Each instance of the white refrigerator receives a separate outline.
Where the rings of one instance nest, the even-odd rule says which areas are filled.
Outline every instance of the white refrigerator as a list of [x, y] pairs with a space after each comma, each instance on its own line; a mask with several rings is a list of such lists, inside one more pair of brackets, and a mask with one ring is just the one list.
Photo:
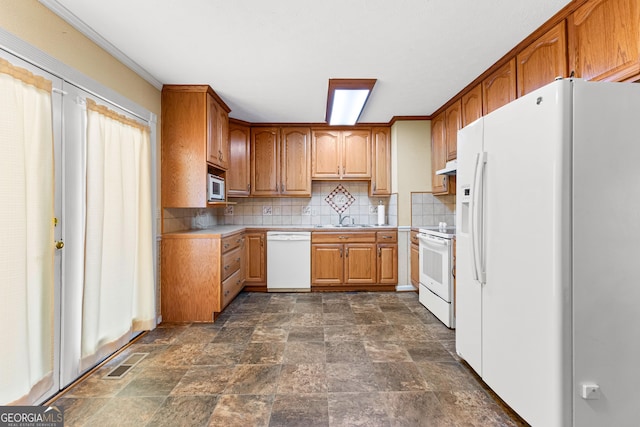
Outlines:
[[640, 84], [559, 80], [518, 99], [466, 127], [458, 132], [457, 208], [456, 351], [508, 405], [533, 426], [628, 426], [640, 424]]

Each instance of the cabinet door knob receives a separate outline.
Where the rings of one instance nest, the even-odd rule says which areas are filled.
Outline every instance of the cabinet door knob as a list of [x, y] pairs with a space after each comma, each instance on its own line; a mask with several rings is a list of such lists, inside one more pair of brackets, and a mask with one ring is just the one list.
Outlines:
[[64, 246], [64, 242], [62, 241], [56, 241], [55, 244], [56, 249], [62, 249]]

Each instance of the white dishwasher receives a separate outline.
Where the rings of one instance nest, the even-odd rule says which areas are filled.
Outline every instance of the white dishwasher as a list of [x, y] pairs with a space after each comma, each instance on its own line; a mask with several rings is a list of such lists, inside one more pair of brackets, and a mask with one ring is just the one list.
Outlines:
[[311, 288], [311, 232], [281, 231], [269, 231], [267, 235], [267, 290], [271, 292], [282, 292], [295, 291], [309, 292]]

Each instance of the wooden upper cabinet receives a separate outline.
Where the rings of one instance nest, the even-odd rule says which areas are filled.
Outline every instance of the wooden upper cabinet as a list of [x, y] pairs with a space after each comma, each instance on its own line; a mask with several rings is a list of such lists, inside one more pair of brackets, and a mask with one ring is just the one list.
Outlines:
[[251, 195], [256, 196], [270, 196], [279, 194], [279, 187], [280, 181], [278, 164], [279, 150], [279, 129], [276, 127], [267, 127], [263, 128], [251, 128]]
[[[207, 199], [207, 180], [208, 164], [220, 169], [215, 173], [225, 175], [220, 163], [211, 162], [219, 151], [224, 153], [225, 148], [217, 144], [220, 126], [228, 126], [225, 122], [228, 116], [229, 109], [208, 85], [165, 85], [162, 90], [161, 104], [162, 108], [161, 189], [161, 202], [163, 207], [203, 208], [208, 206]], [[223, 142], [228, 140], [223, 138]]]
[[352, 130], [352, 131], [342, 131], [343, 138], [342, 159], [341, 163], [342, 167], [342, 178], [371, 178], [371, 134], [370, 130]]
[[522, 96], [536, 89], [554, 81], [556, 77], [564, 77], [568, 75], [567, 70], [567, 52], [566, 29], [565, 21], [562, 21], [519, 53], [516, 58], [517, 64], [517, 85], [518, 97]]
[[479, 84], [461, 97], [461, 115], [462, 127], [464, 127], [483, 116], [482, 86]]
[[310, 128], [302, 127], [288, 128], [284, 127], [281, 131], [280, 166], [280, 176], [281, 180], [280, 193], [287, 196], [311, 196], [311, 133]]
[[225, 171], [228, 167], [229, 156], [228, 133], [228, 112], [223, 107], [219, 105], [216, 99], [211, 94], [207, 93], [207, 162]]
[[516, 99], [516, 62], [514, 57], [512, 59], [487, 77], [482, 83], [483, 111], [485, 115], [510, 102]]
[[230, 149], [229, 166], [226, 177], [227, 195], [230, 197], [244, 197], [249, 196], [250, 192], [250, 126], [233, 123], [229, 123], [229, 145]]
[[321, 179], [325, 178], [334, 179], [340, 176], [341, 132], [337, 131], [321, 130], [312, 130], [312, 178], [317, 179]]
[[374, 196], [386, 196], [391, 194], [391, 148], [390, 127], [374, 127], [371, 132], [372, 138], [372, 175], [370, 187], [370, 194]]
[[285, 128], [271, 127], [257, 127], [251, 129], [251, 196], [311, 196], [311, 188], [310, 165], [311, 159], [310, 143], [311, 135], [310, 128], [300, 127]]
[[590, 0], [576, 10], [568, 17], [569, 69], [574, 71], [576, 77], [588, 80], [616, 81], [635, 80], [640, 73], [640, 3], [636, 0]]
[[371, 178], [371, 130], [351, 130], [339, 131], [319, 129], [313, 129], [312, 134], [312, 179], [366, 179]]
[[446, 160], [452, 160], [457, 158], [457, 132], [461, 127], [461, 100], [458, 100], [446, 109], [445, 114], [445, 128], [446, 150]]
[[435, 172], [440, 169], [444, 168], [446, 164], [446, 156], [447, 152], [446, 145], [445, 122], [445, 112], [442, 112], [433, 118], [431, 122], [431, 139], [432, 173], [432, 194], [448, 194], [449, 190], [448, 183], [448, 176], [444, 175], [436, 175]]

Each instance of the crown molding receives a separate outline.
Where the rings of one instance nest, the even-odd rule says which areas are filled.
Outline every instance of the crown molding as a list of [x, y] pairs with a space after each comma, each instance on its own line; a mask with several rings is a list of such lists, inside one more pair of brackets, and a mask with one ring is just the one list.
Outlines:
[[115, 58], [133, 71], [157, 89], [161, 90], [163, 85], [161, 81], [156, 78], [151, 74], [99, 34], [92, 28], [85, 23], [56, 0], [37, 0], [42, 4], [69, 24], [77, 30], [95, 43]]

